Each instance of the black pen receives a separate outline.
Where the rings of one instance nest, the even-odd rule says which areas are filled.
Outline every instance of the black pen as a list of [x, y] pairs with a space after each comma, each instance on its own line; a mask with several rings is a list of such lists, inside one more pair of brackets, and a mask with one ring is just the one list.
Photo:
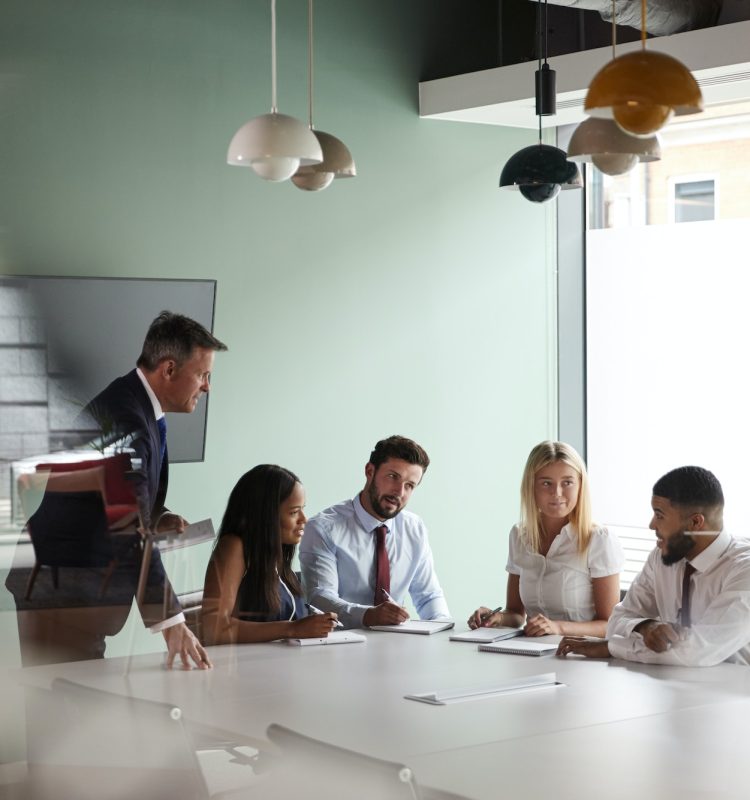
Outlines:
[[501, 605], [493, 610], [481, 616], [482, 623], [483, 622], [498, 612], [502, 611], [502, 606]]
[[[320, 615], [324, 614], [325, 612], [308, 603], [305, 603], [305, 607], [313, 614]], [[336, 620], [335, 623], [335, 627], [344, 627], [340, 621]]]

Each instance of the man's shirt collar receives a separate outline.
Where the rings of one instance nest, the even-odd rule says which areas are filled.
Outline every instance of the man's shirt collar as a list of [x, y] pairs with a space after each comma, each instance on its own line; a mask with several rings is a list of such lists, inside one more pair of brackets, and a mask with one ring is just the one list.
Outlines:
[[164, 416], [164, 413], [159, 401], [154, 392], [140, 368], [136, 367], [136, 373], [141, 381], [152, 405], [155, 417], [157, 420]]

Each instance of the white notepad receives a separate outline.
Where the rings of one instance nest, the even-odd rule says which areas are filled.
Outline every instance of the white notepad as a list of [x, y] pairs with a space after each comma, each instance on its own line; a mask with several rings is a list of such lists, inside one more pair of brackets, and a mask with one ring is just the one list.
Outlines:
[[459, 641], [481, 643], [492, 642], [511, 638], [519, 636], [523, 634], [523, 630], [518, 628], [504, 627], [481, 627], [476, 629], [454, 634], [449, 637], [451, 641]]
[[536, 689], [553, 687], [561, 685], [556, 678], [556, 672], [515, 678], [486, 685], [405, 695], [405, 698], [434, 705], [444, 705], [471, 700], [479, 700], [501, 695], [509, 694]]
[[404, 633], [419, 634], [431, 634], [448, 629], [453, 628], [455, 624], [453, 620], [411, 620], [395, 625], [378, 625], [370, 626], [370, 630]]
[[328, 645], [347, 643], [359, 643], [366, 642], [366, 637], [352, 631], [332, 631], [327, 637], [313, 638], [290, 638], [286, 640], [287, 644], [293, 646]]
[[561, 636], [550, 635], [543, 637], [517, 638], [507, 641], [501, 641], [485, 644], [480, 644], [478, 648], [481, 651], [536, 656], [548, 655], [556, 652], [558, 645], [562, 638]]

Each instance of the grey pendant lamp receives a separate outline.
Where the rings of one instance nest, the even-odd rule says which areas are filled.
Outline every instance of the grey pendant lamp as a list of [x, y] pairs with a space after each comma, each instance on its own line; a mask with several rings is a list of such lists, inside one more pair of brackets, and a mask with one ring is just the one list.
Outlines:
[[308, 165], [321, 162], [323, 158], [321, 146], [309, 128], [298, 119], [278, 112], [277, 107], [276, 12], [276, 0], [271, 0], [272, 56], [272, 97], [271, 112], [251, 119], [236, 132], [230, 143], [226, 161], [231, 165], [251, 167], [258, 175], [266, 180], [278, 182], [286, 180], [294, 174], [300, 165]]
[[313, 0], [308, 0], [308, 89], [309, 111], [309, 129], [319, 142], [323, 155], [323, 160], [319, 163], [300, 166], [291, 178], [297, 188], [308, 191], [319, 191], [326, 188], [336, 179], [356, 176], [356, 167], [350, 151], [340, 139], [328, 133], [314, 129], [313, 120], [313, 97], [314, 75], [313, 40]]
[[[542, 2], [538, 0], [537, 14], [538, 36], [538, 68], [535, 75], [535, 97], [539, 136], [539, 142], [515, 153], [506, 163], [501, 173], [499, 184], [501, 188], [518, 190], [530, 202], [543, 203], [556, 197], [560, 191], [582, 187], [582, 179], [577, 166], [567, 159], [566, 153], [559, 148], [542, 143], [542, 116], [556, 114], [555, 71], [550, 69], [547, 60], [546, 33], [544, 41], [544, 64], [542, 64]], [[544, 2], [544, 27], [547, 28], [547, 0]]]
[[[591, 162], [603, 173], [612, 176], [625, 174], [641, 162], [651, 162], [661, 159], [661, 149], [658, 137], [654, 135], [645, 138], [633, 136], [627, 133], [612, 119], [590, 117], [578, 125], [572, 136], [568, 146], [568, 159], [577, 162]], [[612, 1], [612, 60], [616, 60], [616, 2]]]

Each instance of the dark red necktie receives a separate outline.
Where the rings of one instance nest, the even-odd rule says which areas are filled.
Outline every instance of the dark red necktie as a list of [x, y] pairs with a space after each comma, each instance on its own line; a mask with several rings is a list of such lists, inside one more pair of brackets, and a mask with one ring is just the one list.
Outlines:
[[374, 531], [376, 537], [375, 558], [375, 565], [376, 571], [375, 578], [375, 586], [374, 605], [378, 605], [389, 598], [383, 592], [390, 592], [390, 566], [388, 556], [386, 549], [386, 536], [388, 529], [384, 524], [377, 527]]
[[691, 575], [695, 572], [695, 568], [690, 562], [686, 560], [685, 565], [685, 569], [683, 577], [682, 596], [682, 605], [680, 611], [680, 622], [682, 626], [687, 628], [691, 627], [690, 597]]

